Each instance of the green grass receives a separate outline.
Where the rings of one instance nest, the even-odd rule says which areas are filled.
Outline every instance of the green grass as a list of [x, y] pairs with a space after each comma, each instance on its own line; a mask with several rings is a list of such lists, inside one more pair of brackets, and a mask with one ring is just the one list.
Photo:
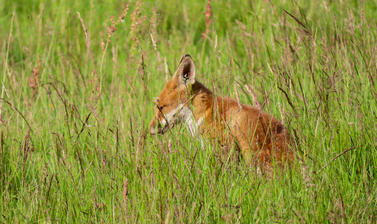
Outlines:
[[[53, 1], [14, 0], [0, 2], [0, 193], [0, 223], [159, 223], [377, 223], [377, 36], [377, 1], [275, 1], [211, 1], [212, 13], [207, 39], [201, 35], [206, 29], [206, 1], [130, 1], [128, 13], [108, 40], [108, 28], [111, 24], [111, 15], [117, 20], [125, 6], [125, 2], [113, 0]], [[236, 97], [237, 90], [242, 102], [252, 104], [251, 97], [242, 89], [245, 83], [251, 86], [267, 111], [285, 122], [298, 144], [296, 154], [305, 160], [286, 172], [278, 171], [271, 177], [258, 174], [253, 167], [241, 161], [224, 161], [219, 158], [220, 148], [205, 141], [205, 148], [182, 127], [177, 127], [162, 137], [147, 135], [148, 124], [153, 114], [152, 99], [157, 96], [184, 53], [191, 53], [196, 64], [198, 79], [218, 94]], [[87, 40], [77, 12], [81, 15], [89, 36]], [[151, 39], [151, 34], [156, 43], [156, 49]], [[101, 50], [101, 41], [106, 46]]]

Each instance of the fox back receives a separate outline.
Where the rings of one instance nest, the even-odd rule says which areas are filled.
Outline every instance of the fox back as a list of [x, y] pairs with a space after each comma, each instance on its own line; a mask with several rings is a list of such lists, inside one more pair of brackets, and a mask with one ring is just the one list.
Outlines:
[[291, 148], [291, 139], [288, 131], [281, 122], [271, 115], [249, 105], [245, 105], [238, 102], [231, 98], [216, 96], [207, 88], [195, 79], [195, 66], [190, 55], [184, 55], [181, 60], [177, 70], [173, 76], [166, 84], [156, 101], [155, 113], [150, 125], [150, 134], [163, 134], [180, 122], [184, 121], [193, 137], [200, 134], [210, 139], [210, 142], [216, 142], [223, 146], [230, 147], [238, 147], [246, 161], [252, 163], [265, 165], [270, 164], [273, 160], [279, 163], [286, 161], [291, 162], [294, 158]]

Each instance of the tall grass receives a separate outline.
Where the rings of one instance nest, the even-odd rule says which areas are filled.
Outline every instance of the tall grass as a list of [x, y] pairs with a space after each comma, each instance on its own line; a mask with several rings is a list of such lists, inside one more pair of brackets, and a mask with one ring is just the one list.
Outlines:
[[[377, 1], [240, 1], [128, 1], [109, 0], [57, 1], [15, 0], [0, 2], [0, 89], [0, 223], [70, 222], [83, 223], [95, 222], [116, 223], [273, 223], [375, 223], [377, 219], [377, 62]], [[244, 103], [253, 103], [245, 84], [251, 87], [266, 111], [283, 120], [296, 140], [298, 146], [295, 153], [302, 161], [294, 168], [285, 172], [277, 171], [271, 176], [261, 175], [249, 164], [221, 158], [220, 148], [205, 141], [204, 148], [181, 126], [162, 136], [148, 136], [148, 124], [153, 112], [152, 100], [175, 70], [180, 58], [185, 52], [193, 56], [197, 69], [197, 78], [217, 94], [238, 97]]]

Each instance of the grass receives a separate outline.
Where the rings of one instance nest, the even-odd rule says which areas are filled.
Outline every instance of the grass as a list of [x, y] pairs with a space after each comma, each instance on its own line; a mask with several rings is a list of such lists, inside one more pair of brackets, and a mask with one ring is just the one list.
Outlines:
[[[377, 1], [261, 1], [210, 1], [210, 9], [205, 1], [135, 1], [125, 2], [113, 0], [54, 1], [14, 0], [0, 2], [0, 95], [0, 223], [125, 223], [335, 223], [375, 223], [377, 219], [377, 136], [376, 132], [377, 114]], [[185, 53], [191, 53], [196, 64], [198, 79], [220, 95], [240, 96], [242, 102], [252, 104], [251, 98], [244, 89], [244, 84], [250, 85], [268, 112], [283, 120], [298, 143], [296, 154], [304, 160], [294, 168], [285, 172], [277, 170], [271, 178], [261, 175], [242, 161], [224, 161], [219, 158], [219, 148], [206, 142], [204, 148], [180, 126], [163, 136], [148, 136], [148, 125], [153, 113], [152, 98], [157, 95], [176, 68], [180, 58]]]

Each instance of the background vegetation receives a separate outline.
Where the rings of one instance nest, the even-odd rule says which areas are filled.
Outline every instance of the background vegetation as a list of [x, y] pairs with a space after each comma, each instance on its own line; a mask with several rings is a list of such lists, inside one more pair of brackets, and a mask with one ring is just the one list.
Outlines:
[[[377, 4], [376, 0], [352, 1], [261, 0], [255, 1], [180, 1], [60, 0], [48, 1], [26, 0], [0, 1], [0, 210], [0, 223], [38, 223], [42, 222], [83, 223], [258, 223], [377, 223], [377, 76]], [[198, 79], [220, 95], [239, 96], [242, 102], [253, 104], [243, 85], [250, 85], [268, 112], [283, 120], [297, 141], [298, 147], [296, 154], [304, 160], [287, 172], [276, 171], [272, 176], [261, 175], [242, 161], [225, 160], [219, 159], [219, 148], [206, 143], [204, 148], [181, 126], [163, 136], [149, 136], [147, 130], [154, 109], [152, 101], [175, 70], [181, 56], [190, 52], [196, 64]]]

